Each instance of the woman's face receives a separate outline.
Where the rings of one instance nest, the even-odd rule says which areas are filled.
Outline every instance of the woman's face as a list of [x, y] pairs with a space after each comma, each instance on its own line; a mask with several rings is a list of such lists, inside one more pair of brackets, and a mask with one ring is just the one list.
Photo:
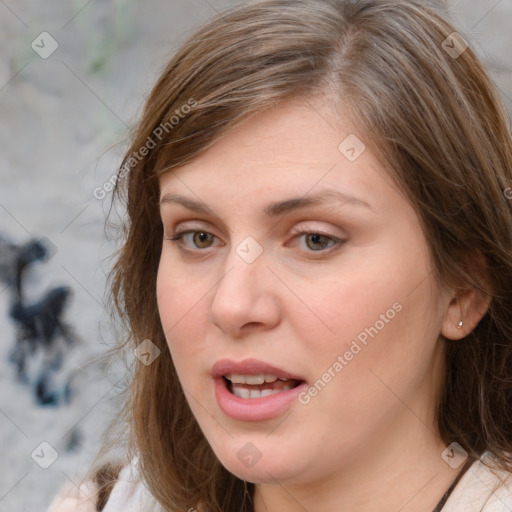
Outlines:
[[[157, 290], [159, 313], [176, 369], [191, 409], [215, 453], [228, 470], [245, 480], [263, 483], [300, 484], [333, 478], [380, 453], [402, 454], [432, 434], [434, 397], [443, 372], [438, 337], [451, 296], [435, 287], [426, 244], [417, 215], [369, 147], [364, 147], [347, 120], [334, 116], [325, 103], [310, 104], [296, 100], [286, 102], [245, 122], [191, 163], [161, 177], [161, 213], [165, 236], [158, 273]], [[175, 233], [187, 231], [180, 240], [170, 241]]]

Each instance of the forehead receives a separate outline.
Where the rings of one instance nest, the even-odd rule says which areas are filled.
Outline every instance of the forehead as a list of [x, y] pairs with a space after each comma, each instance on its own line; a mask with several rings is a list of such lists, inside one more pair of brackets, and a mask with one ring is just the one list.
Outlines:
[[326, 102], [313, 103], [307, 100], [289, 100], [249, 118], [242, 124], [228, 132], [211, 147], [190, 163], [160, 176], [161, 198], [176, 194], [199, 198], [206, 198], [216, 191], [222, 194], [228, 204], [243, 195], [246, 201], [258, 203], [281, 199], [285, 196], [294, 198], [315, 196], [326, 190], [337, 192], [340, 197], [344, 194], [349, 202], [355, 197], [361, 202], [370, 203], [365, 198], [373, 197], [373, 203], [378, 204], [383, 198], [383, 187], [388, 188], [390, 181], [371, 147], [363, 142], [364, 134], [355, 134], [355, 128]]

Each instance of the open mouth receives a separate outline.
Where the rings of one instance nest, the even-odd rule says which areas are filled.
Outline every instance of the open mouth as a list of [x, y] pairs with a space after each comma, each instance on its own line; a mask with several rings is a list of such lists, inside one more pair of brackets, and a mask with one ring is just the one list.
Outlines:
[[224, 374], [223, 379], [229, 392], [235, 396], [242, 399], [253, 399], [262, 398], [293, 389], [301, 384], [303, 381], [299, 380], [284, 378], [269, 374], [244, 375], [242, 374]]

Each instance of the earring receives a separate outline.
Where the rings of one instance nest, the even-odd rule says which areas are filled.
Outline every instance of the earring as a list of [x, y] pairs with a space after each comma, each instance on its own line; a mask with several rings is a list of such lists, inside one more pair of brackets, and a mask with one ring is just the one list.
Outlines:
[[463, 321], [460, 321], [458, 325], [458, 328], [461, 328], [463, 325]]

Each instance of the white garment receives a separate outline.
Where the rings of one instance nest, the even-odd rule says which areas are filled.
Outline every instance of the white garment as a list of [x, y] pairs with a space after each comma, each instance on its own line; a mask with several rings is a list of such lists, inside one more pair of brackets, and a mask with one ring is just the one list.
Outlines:
[[[131, 464], [125, 466], [119, 474], [103, 512], [163, 512], [162, 508], [150, 494], [147, 489], [138, 478], [137, 465], [137, 458], [133, 458]], [[60, 491], [46, 512], [97, 512], [96, 504], [98, 497], [98, 485], [90, 481], [86, 481], [78, 488], [73, 484], [68, 482]]]
[[111, 493], [103, 512], [160, 512], [162, 509], [150, 494], [146, 487], [140, 481], [136, 482], [137, 478], [136, 461], [135, 459], [131, 465], [123, 468], [119, 475], [118, 480]]
[[[441, 512], [512, 512], [512, 474], [507, 472], [501, 471], [489, 470], [480, 460], [476, 460], [461, 478], [453, 490]], [[480, 458], [484, 460], [491, 455], [487, 452]], [[504, 481], [503, 485], [500, 481], [500, 478]]]

